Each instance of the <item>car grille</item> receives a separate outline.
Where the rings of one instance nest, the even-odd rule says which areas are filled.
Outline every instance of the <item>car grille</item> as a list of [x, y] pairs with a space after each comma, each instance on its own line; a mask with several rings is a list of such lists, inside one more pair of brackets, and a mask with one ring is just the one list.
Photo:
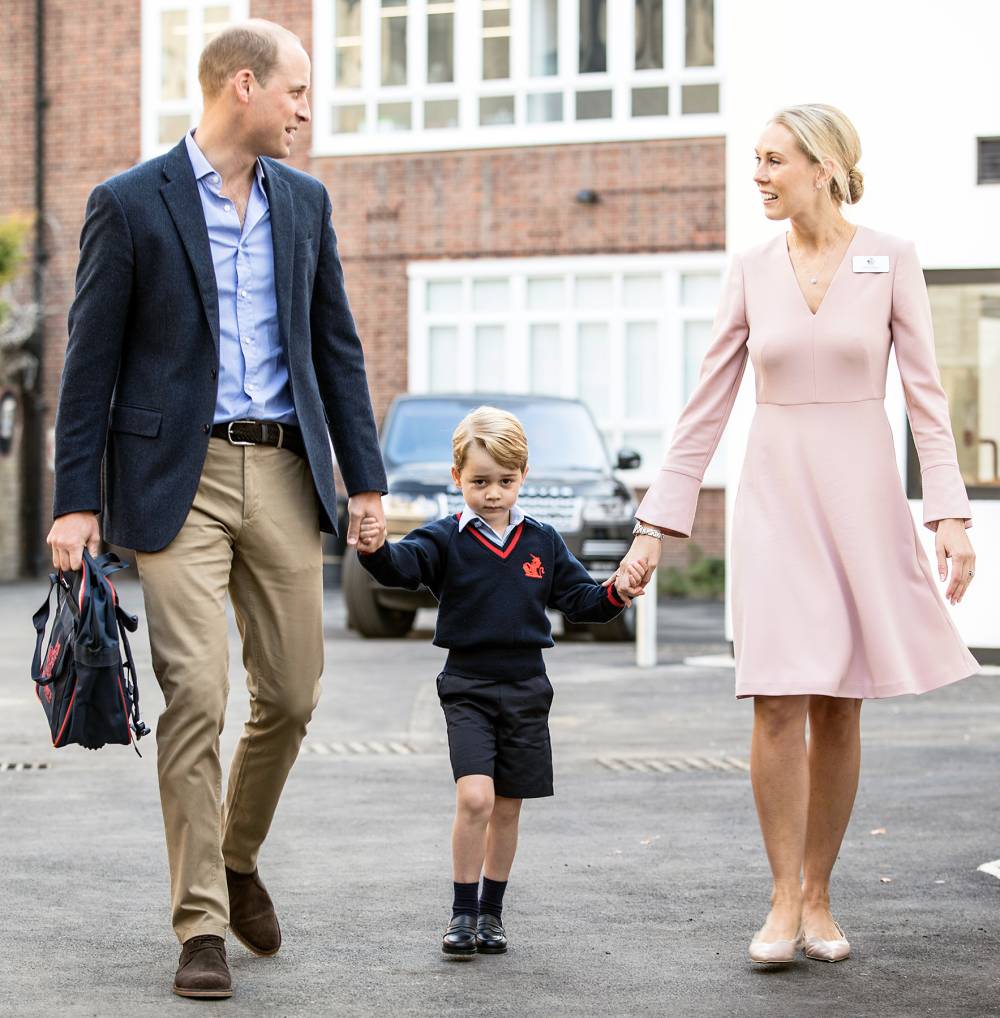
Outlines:
[[[574, 532], [581, 528], [583, 499], [579, 497], [559, 494], [540, 494], [522, 495], [518, 499], [517, 504], [525, 514], [540, 522], [549, 524], [561, 532]], [[450, 514], [460, 512], [465, 502], [461, 494], [455, 495], [449, 493], [447, 497], [447, 512]]]
[[628, 552], [630, 546], [629, 542], [621, 540], [610, 540], [590, 539], [583, 542], [581, 552], [584, 557], [591, 558], [604, 557], [620, 559]]

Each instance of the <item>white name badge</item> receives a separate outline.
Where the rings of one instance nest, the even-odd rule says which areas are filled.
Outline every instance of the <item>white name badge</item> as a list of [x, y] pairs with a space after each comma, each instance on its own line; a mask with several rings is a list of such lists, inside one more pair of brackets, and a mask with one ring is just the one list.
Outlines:
[[858, 273], [883, 273], [890, 271], [889, 256], [871, 256], [861, 255], [853, 257], [853, 272]]

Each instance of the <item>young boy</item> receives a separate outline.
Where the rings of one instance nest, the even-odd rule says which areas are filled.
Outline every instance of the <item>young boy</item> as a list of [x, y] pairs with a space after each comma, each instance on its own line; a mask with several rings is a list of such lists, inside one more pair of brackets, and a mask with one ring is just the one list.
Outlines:
[[507, 951], [507, 938], [501, 921], [503, 896], [516, 849], [521, 799], [553, 795], [548, 715], [553, 692], [545, 671], [541, 649], [554, 645], [545, 608], [560, 609], [572, 622], [608, 622], [631, 603], [625, 591], [641, 586], [640, 567], [605, 587], [593, 580], [552, 527], [525, 516], [515, 503], [527, 473], [528, 447], [523, 427], [514, 415], [485, 405], [470, 413], [454, 430], [452, 478], [466, 500], [462, 512], [418, 528], [397, 543], [377, 545], [380, 530], [374, 520], [364, 520], [359, 543], [376, 548], [360, 555], [361, 564], [383, 585], [415, 589], [425, 584], [440, 603], [434, 643], [450, 651], [436, 685], [447, 723], [450, 754], [456, 785], [456, 812], [452, 836], [454, 895], [452, 918], [443, 939], [442, 952], [456, 958]]

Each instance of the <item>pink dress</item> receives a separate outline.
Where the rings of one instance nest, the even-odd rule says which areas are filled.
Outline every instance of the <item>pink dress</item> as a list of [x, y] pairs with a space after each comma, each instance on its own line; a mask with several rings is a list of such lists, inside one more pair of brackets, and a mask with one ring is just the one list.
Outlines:
[[[884, 401], [889, 349], [894, 346], [922, 475], [924, 524], [932, 530], [944, 518], [972, 519], [958, 464], [946, 399], [936, 368], [929, 301], [913, 244], [862, 227], [857, 230], [816, 314], [811, 313], [794, 274], [784, 234], [734, 259], [716, 319], [714, 339], [702, 365], [700, 381], [678, 423], [663, 468], [637, 510], [638, 519], [689, 537], [702, 479], [731, 412], [749, 355], [754, 367], [756, 403], [732, 521], [732, 597], [737, 696], [799, 694], [868, 698], [925, 692], [978, 672], [979, 666], [962, 641], [945, 605], [936, 575], [921, 546], [901, 482]], [[855, 271], [855, 256], [881, 256], [884, 272]]]

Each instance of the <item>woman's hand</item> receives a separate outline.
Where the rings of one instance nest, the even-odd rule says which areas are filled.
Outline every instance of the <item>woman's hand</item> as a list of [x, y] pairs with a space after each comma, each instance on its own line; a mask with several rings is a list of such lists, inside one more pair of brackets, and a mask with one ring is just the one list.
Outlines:
[[642, 579], [645, 571], [641, 563], [633, 562], [626, 566], [621, 566], [611, 578], [614, 582], [617, 594], [624, 603], [626, 608], [631, 606], [632, 600], [644, 594]]
[[936, 530], [935, 544], [940, 578], [944, 583], [948, 578], [947, 559], [952, 559], [951, 577], [946, 592], [946, 599], [952, 604], [960, 603], [974, 575], [975, 561], [975, 554], [966, 532], [965, 521], [960, 519], [945, 519], [939, 521]]
[[643, 590], [650, 580], [659, 562], [662, 550], [662, 541], [645, 535], [637, 535], [625, 557], [621, 561], [618, 571], [604, 583], [607, 587], [620, 576], [627, 576], [633, 572], [629, 567], [634, 564], [642, 570], [640, 585], [628, 588], [627, 592], [630, 597], [635, 597]]

